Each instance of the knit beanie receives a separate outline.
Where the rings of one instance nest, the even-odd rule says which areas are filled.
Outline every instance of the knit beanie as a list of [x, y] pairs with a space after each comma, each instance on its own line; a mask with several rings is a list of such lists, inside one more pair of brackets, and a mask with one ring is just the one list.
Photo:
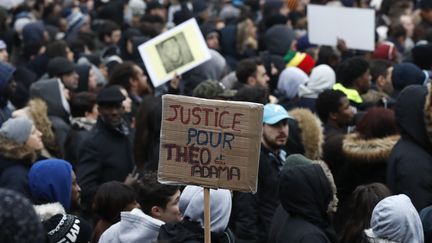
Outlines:
[[20, 118], [11, 118], [7, 120], [7, 121], [3, 123], [0, 129], [0, 135], [9, 139], [13, 140], [19, 144], [24, 144], [27, 140], [29, 137], [31, 133], [33, 124], [32, 121], [27, 118], [23, 117], [18, 117]]
[[310, 74], [311, 71], [315, 65], [315, 61], [309, 54], [305, 53], [297, 52], [293, 51], [289, 51], [287, 55], [284, 56], [284, 60], [286, 64], [286, 67], [297, 67], [303, 70], [305, 73]]
[[90, 241], [92, 231], [91, 227], [88, 222], [73, 215], [65, 214], [57, 214], [47, 220], [42, 222], [44, 226], [49, 238], [51, 242], [59, 242], [82, 243], [86, 243]]
[[397, 56], [397, 52], [396, 48], [394, 44], [390, 42], [382, 42], [384, 43], [380, 43], [375, 49], [372, 55], [372, 58], [377, 59], [383, 59], [391, 61], [395, 61], [395, 60]]
[[68, 59], [64, 57], [55, 57], [49, 61], [47, 68], [48, 74], [51, 77], [55, 77], [60, 75], [67, 74], [71, 73], [75, 71], [75, 64]]
[[28, 243], [36, 243], [45, 242], [45, 237], [43, 227], [31, 203], [17, 192], [0, 188], [0, 242], [17, 243], [25, 242]]
[[423, 45], [417, 45], [413, 48], [411, 52], [412, 54], [413, 63], [417, 65], [419, 68], [428, 70], [432, 69], [432, 61], [430, 57], [431, 57], [432, 53], [432, 44], [425, 44]]
[[411, 63], [402, 63], [394, 66], [392, 73], [392, 82], [394, 89], [399, 91], [409, 85], [421, 85], [425, 84], [427, 80], [427, 76], [425, 72], [423, 72], [420, 68], [415, 65]]
[[67, 17], [67, 22], [69, 23], [68, 28], [68, 32], [72, 32], [78, 29], [84, 24], [86, 20], [84, 15], [79, 11], [71, 11], [71, 12]]

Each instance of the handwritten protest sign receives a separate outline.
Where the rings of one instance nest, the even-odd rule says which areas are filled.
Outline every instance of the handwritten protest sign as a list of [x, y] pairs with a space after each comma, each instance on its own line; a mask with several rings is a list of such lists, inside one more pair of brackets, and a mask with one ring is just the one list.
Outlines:
[[195, 67], [211, 58], [208, 48], [195, 19], [191, 19], [171, 29], [140, 45], [138, 48], [140, 55], [145, 65], [154, 87], [158, 87], [167, 81], [173, 78], [175, 74], [181, 74]]
[[307, 9], [308, 27], [308, 37], [310, 42], [314, 44], [327, 45], [336, 46], [338, 38], [343, 39], [346, 43], [348, 48], [370, 51], [374, 50], [375, 46], [375, 11], [371, 9], [361, 9], [341, 7], [334, 7], [315, 5], [310, 4]]
[[163, 108], [158, 178], [161, 183], [172, 184], [191, 184], [214, 188], [222, 188], [248, 192], [255, 192], [257, 187], [257, 180], [262, 128], [263, 105], [254, 103], [212, 100], [174, 95], [163, 95]]

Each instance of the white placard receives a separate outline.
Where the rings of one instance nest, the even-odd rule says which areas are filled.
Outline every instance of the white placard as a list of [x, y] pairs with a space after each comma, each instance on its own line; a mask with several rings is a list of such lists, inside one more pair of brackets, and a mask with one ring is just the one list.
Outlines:
[[308, 5], [307, 11], [308, 15], [308, 33], [309, 41], [314, 44], [336, 46], [338, 37], [346, 42], [348, 48], [361, 50], [372, 51], [375, 49], [375, 11], [371, 9], [364, 9], [340, 7], [332, 7], [316, 5]]
[[158, 87], [174, 77], [175, 73], [179, 75], [195, 67], [211, 58], [208, 48], [195, 19], [191, 19], [171, 29], [140, 45], [138, 49], [154, 87]]

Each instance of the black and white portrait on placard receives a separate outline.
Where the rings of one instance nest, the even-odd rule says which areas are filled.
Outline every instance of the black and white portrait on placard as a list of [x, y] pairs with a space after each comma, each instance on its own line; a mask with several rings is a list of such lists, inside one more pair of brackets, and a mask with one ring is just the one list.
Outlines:
[[156, 48], [161, 60], [166, 73], [169, 73], [174, 70], [184, 65], [194, 61], [192, 53], [188, 44], [186, 40], [183, 32], [181, 32], [167, 39], [156, 45]]

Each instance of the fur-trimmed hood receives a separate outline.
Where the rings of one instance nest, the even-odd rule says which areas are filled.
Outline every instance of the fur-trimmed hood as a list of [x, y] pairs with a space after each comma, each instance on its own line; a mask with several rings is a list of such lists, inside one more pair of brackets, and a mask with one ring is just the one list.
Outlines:
[[289, 111], [289, 115], [293, 117], [297, 121], [300, 132], [301, 130], [300, 139], [305, 151], [304, 156], [312, 160], [317, 160], [322, 158], [322, 147], [324, 139], [323, 130], [321, 122], [319, 118], [315, 115], [308, 109], [304, 108], [296, 108]]
[[398, 135], [394, 135], [382, 138], [370, 139], [367, 140], [360, 137], [358, 133], [355, 133], [346, 135], [342, 145], [342, 150], [345, 157], [350, 161], [360, 164], [385, 163], [389, 157], [390, 154], [394, 146], [401, 137]]
[[41, 221], [44, 221], [49, 219], [53, 216], [59, 214], [65, 214], [66, 212], [62, 205], [58, 202], [54, 203], [50, 203], [38, 205], [34, 205], [34, 208]]
[[23, 162], [23, 164], [29, 164], [33, 163], [36, 159], [37, 155], [34, 149], [24, 144], [19, 144], [16, 142], [10, 139], [0, 136], [0, 153], [1, 157], [5, 158], [5, 159]]

